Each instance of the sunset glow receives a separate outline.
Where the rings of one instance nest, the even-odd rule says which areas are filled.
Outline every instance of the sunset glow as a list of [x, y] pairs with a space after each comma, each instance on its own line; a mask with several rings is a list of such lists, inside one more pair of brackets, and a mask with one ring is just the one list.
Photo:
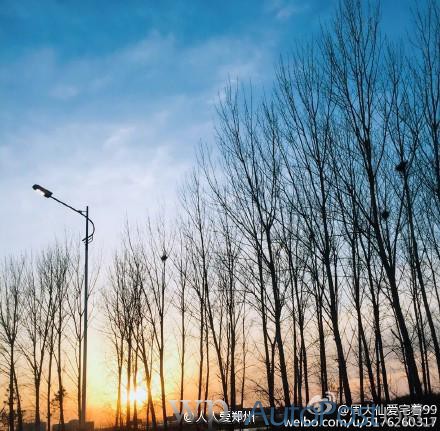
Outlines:
[[[137, 388], [137, 390], [136, 391], [132, 390], [130, 392], [129, 399], [132, 404], [135, 401], [140, 404], [144, 403], [147, 399], [147, 393], [145, 389], [143, 388]], [[126, 392], [123, 397], [124, 404], [127, 400]]]

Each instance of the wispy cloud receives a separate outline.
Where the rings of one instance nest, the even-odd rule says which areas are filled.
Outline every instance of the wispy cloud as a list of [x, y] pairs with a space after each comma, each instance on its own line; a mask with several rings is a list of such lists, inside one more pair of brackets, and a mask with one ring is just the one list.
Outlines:
[[296, 15], [300, 14], [304, 12], [308, 9], [309, 5], [307, 2], [299, 2], [295, 0], [269, 0], [266, 5], [267, 11], [272, 14], [279, 20], [283, 21], [288, 19]]
[[[31, 194], [30, 185], [37, 181], [53, 189], [65, 199], [78, 205], [90, 203], [98, 223], [97, 244], [107, 250], [116, 241], [125, 216], [140, 220], [159, 200], [175, 203], [177, 186], [193, 163], [194, 148], [200, 140], [209, 140], [213, 136], [214, 100], [229, 77], [255, 80], [273, 67], [263, 43], [257, 46], [245, 38], [216, 37], [183, 48], [172, 34], [162, 35], [153, 30], [146, 38], [107, 55], [92, 58], [82, 57], [65, 60], [50, 47], [29, 52], [10, 66], [9, 75], [3, 72], [1, 81], [10, 80], [14, 85], [27, 87], [30, 94], [22, 94], [22, 102], [15, 108], [11, 103], [11, 112], [20, 109], [21, 123], [17, 114], [12, 116], [10, 133], [2, 132], [0, 150], [1, 187], [5, 193], [14, 197], [15, 207], [1, 207], [1, 219], [15, 219], [13, 227], [1, 228], [2, 244], [0, 252], [9, 252], [13, 243], [18, 250], [30, 245], [36, 247], [47, 242], [47, 232], [63, 232], [68, 215], [43, 205]], [[31, 69], [36, 70], [33, 81], [27, 80]]]

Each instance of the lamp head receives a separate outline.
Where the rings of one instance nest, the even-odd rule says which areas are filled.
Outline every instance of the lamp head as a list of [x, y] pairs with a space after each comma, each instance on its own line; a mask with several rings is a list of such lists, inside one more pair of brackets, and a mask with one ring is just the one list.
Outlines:
[[49, 198], [51, 197], [53, 193], [52, 192], [37, 184], [35, 184], [32, 186], [33, 190], [34, 190], [43, 195], [44, 197]]

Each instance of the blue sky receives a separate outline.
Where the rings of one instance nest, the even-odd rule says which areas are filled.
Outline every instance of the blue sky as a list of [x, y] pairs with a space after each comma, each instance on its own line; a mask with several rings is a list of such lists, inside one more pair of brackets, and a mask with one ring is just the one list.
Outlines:
[[[30, 188], [36, 182], [52, 189], [57, 196], [77, 207], [89, 204], [97, 227], [95, 251], [105, 256], [117, 244], [126, 218], [133, 222], [140, 222], [159, 207], [166, 207], [171, 218], [179, 184], [194, 163], [194, 149], [200, 141], [211, 141], [214, 134], [215, 104], [218, 96], [228, 79], [248, 82], [270, 91], [274, 67], [280, 55], [288, 53], [295, 42], [309, 38], [334, 11], [336, 0], [191, 1], [0, 1], [0, 189], [2, 200], [0, 207], [0, 257], [30, 249], [35, 251], [65, 233], [76, 236], [82, 233], [81, 219], [55, 203], [36, 196]], [[382, 0], [383, 27], [392, 37], [403, 35], [410, 22], [410, 2]]]

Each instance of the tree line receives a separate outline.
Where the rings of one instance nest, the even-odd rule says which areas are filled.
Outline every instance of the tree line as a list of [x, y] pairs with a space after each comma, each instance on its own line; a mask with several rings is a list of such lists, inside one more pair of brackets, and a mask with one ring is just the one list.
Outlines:
[[77, 412], [79, 418], [81, 409], [81, 356], [83, 337], [83, 266], [78, 247], [72, 242], [48, 247], [36, 256], [5, 259], [1, 265], [0, 286], [0, 373], [7, 385], [3, 386], [1, 396], [6, 398], [0, 416], [2, 425], [9, 430], [23, 430], [24, 421], [33, 422], [37, 431], [44, 421], [49, 430], [55, 416], [63, 431], [65, 428], [65, 400], [67, 396], [67, 386], [71, 391], [70, 396], [77, 401]]

